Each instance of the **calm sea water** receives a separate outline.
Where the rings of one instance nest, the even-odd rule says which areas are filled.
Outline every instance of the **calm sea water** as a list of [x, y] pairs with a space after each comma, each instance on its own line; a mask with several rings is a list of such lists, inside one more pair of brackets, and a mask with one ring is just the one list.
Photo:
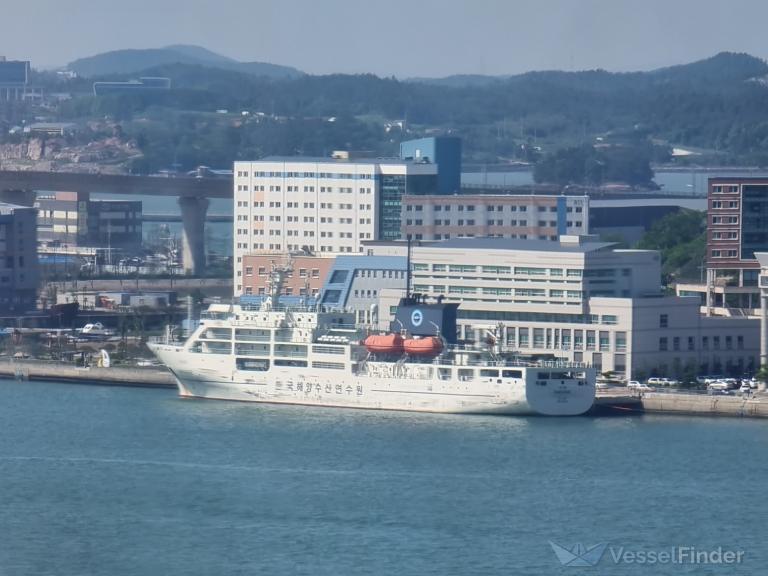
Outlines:
[[[626, 417], [561, 419], [445, 416], [181, 400], [171, 391], [0, 381], [0, 575], [208, 575], [219, 574], [396, 575], [707, 574], [764, 574], [768, 555], [765, 533], [768, 424], [759, 421], [666, 417]], [[637, 551], [662, 550], [675, 545], [745, 551], [742, 565], [615, 565], [607, 550], [597, 568], [561, 567], [547, 541], [567, 545], [604, 543]]]

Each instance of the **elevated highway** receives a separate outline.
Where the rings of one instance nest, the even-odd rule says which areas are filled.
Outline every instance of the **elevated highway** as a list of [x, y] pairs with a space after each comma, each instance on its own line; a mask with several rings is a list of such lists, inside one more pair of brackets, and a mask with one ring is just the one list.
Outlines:
[[204, 227], [210, 198], [233, 198], [233, 185], [231, 177], [193, 177], [185, 176], [171, 177], [47, 171], [18, 171], [0, 170], [0, 201], [20, 205], [33, 206], [36, 191], [70, 191], [105, 194], [169, 196], [178, 198], [181, 220], [183, 224], [183, 265], [186, 273], [203, 276], [205, 268]]

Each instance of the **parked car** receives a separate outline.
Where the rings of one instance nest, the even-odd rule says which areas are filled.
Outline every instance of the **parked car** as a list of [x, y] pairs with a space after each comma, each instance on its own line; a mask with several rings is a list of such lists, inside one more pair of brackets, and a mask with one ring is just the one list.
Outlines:
[[653, 391], [654, 389], [653, 387], [649, 386], [638, 381], [629, 381], [626, 387], [634, 390], [645, 391]]
[[728, 391], [731, 387], [729, 383], [725, 381], [719, 380], [721, 381], [716, 381], [708, 384], [708, 389], [710, 390], [723, 391]]
[[676, 386], [680, 384], [677, 380], [664, 377], [653, 377], [648, 379], [647, 383], [650, 385], [665, 386]]
[[747, 394], [751, 394], [752, 390], [751, 386], [750, 385], [747, 381], [743, 381], [741, 385], [739, 389], [739, 390], [742, 395]]

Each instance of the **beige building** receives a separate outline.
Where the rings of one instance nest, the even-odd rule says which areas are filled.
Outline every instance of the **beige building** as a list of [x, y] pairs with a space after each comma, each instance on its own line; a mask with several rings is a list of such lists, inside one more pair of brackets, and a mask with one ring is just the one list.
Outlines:
[[417, 240], [436, 240], [466, 237], [500, 237], [518, 239], [556, 240], [560, 235], [584, 235], [589, 233], [589, 196], [576, 196], [533, 194], [474, 194], [438, 195], [408, 195], [403, 197], [402, 218], [403, 238], [410, 237]]
[[[756, 370], [759, 350], [758, 321], [742, 318], [706, 318], [699, 313], [699, 299], [662, 295], [660, 281], [660, 257], [656, 251], [614, 249], [611, 244], [594, 241], [591, 237], [562, 236], [559, 241], [521, 240], [494, 238], [466, 238], [420, 243], [412, 249], [412, 291], [461, 303], [458, 313], [459, 338], [477, 343], [497, 337], [506, 348], [526, 354], [547, 355], [586, 362], [604, 371], [615, 371], [634, 379], [656, 374], [669, 377], [695, 373], [742, 373]], [[381, 325], [387, 325], [403, 291], [389, 289], [380, 292]], [[372, 243], [368, 251], [373, 254], [404, 254], [404, 246]]]

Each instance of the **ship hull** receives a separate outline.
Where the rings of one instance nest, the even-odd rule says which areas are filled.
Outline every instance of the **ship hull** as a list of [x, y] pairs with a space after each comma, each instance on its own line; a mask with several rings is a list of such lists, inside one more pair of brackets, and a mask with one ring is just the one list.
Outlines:
[[233, 370], [231, 356], [190, 354], [176, 346], [151, 345], [155, 354], [175, 375], [181, 397], [284, 404], [442, 413], [520, 415], [579, 415], [589, 410], [594, 399], [594, 386], [579, 386], [570, 382], [543, 388], [535, 386], [535, 375], [514, 381], [496, 380], [463, 382], [432, 379], [390, 378], [342, 373], [337, 370], [290, 368], [274, 368], [265, 372], [252, 372]]

